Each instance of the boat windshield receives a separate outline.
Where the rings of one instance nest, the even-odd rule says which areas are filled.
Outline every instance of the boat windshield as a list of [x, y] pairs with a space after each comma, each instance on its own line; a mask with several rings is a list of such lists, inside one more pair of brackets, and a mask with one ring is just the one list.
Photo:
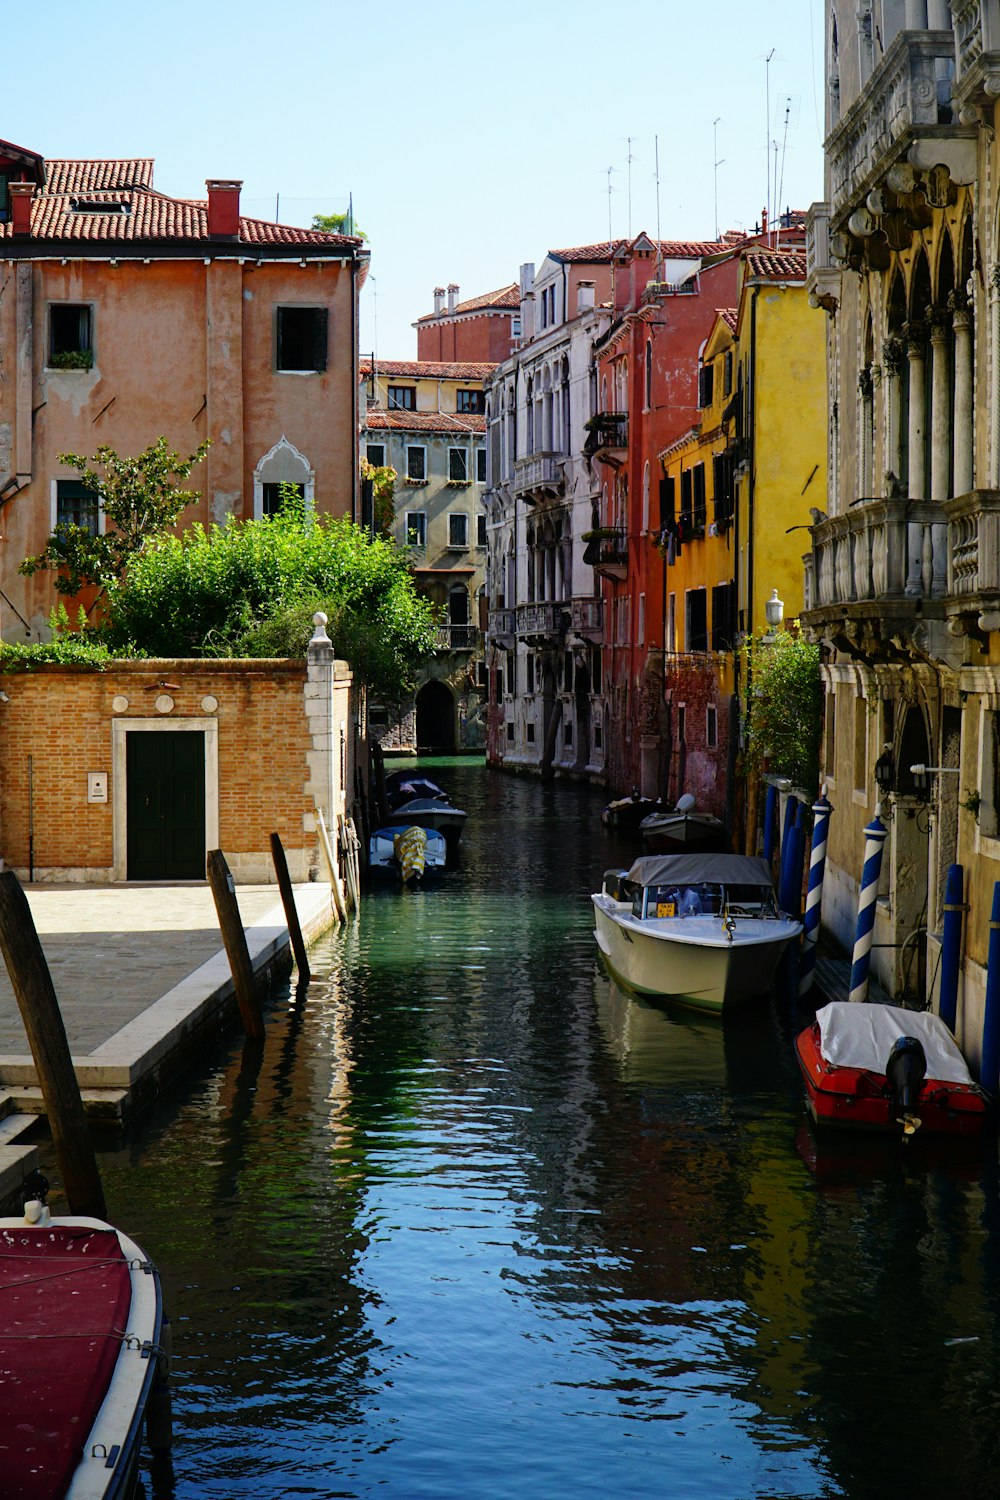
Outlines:
[[633, 902], [633, 915], [660, 918], [706, 915], [712, 916], [775, 917], [777, 913], [773, 889], [766, 885], [707, 883], [681, 885], [654, 885], [637, 892]]

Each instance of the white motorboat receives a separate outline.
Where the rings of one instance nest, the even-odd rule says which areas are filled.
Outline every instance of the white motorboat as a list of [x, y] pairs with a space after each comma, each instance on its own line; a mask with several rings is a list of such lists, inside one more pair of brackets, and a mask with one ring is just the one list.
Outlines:
[[695, 797], [685, 793], [672, 809], [657, 809], [651, 811], [639, 821], [639, 830], [644, 845], [654, 851], [667, 852], [725, 850], [729, 845], [729, 838], [724, 824], [714, 815], [696, 811]]
[[626, 985], [638, 993], [676, 1000], [701, 1011], [717, 1013], [768, 991], [786, 946], [802, 931], [802, 923], [779, 912], [767, 862], [754, 857], [722, 853], [643, 856], [627, 871], [607, 872], [601, 892], [593, 895], [596, 942], [611, 971]]

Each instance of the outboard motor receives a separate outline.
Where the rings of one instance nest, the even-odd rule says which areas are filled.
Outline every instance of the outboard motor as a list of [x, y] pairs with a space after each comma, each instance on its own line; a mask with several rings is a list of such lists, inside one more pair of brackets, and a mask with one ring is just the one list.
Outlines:
[[886, 1078], [890, 1088], [893, 1108], [897, 1122], [902, 1125], [904, 1137], [912, 1136], [922, 1123], [917, 1108], [918, 1097], [926, 1074], [926, 1056], [920, 1040], [911, 1036], [901, 1036], [896, 1039], [891, 1049], [885, 1070]]

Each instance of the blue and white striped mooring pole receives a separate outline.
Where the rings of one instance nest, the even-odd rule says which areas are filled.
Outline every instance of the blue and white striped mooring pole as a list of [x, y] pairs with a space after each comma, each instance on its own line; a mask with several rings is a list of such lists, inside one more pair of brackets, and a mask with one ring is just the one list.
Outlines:
[[996, 1096], [1000, 1082], [1000, 882], [995, 882], [989, 936], [980, 1079], [981, 1087]]
[[776, 820], [778, 813], [778, 789], [773, 783], [767, 785], [765, 799], [765, 807], [763, 829], [763, 857], [773, 870], [773, 862]]
[[823, 790], [812, 808], [814, 817], [806, 905], [804, 919], [804, 933], [800, 965], [799, 998], [806, 996], [812, 988], [817, 951], [821, 912], [821, 901], [830, 817], [833, 809]]
[[954, 863], [949, 866], [946, 883], [943, 917], [943, 935], [941, 955], [941, 974], [938, 1011], [940, 1018], [954, 1034], [956, 1026], [961, 949], [964, 871], [961, 865]]
[[865, 1002], [868, 996], [870, 960], [875, 914], [875, 906], [879, 885], [884, 846], [887, 830], [877, 815], [865, 829], [865, 849], [854, 947], [852, 957], [849, 1000], [853, 1002]]

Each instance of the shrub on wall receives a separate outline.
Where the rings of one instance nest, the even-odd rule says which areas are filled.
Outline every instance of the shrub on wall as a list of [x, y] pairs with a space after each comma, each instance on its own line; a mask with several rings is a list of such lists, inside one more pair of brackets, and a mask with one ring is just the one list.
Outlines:
[[759, 775], [766, 761], [772, 774], [789, 778], [793, 784], [813, 793], [817, 788], [822, 721], [819, 647], [784, 630], [772, 637], [750, 637], [741, 648], [745, 680], [749, 687], [744, 760], [747, 774]]

